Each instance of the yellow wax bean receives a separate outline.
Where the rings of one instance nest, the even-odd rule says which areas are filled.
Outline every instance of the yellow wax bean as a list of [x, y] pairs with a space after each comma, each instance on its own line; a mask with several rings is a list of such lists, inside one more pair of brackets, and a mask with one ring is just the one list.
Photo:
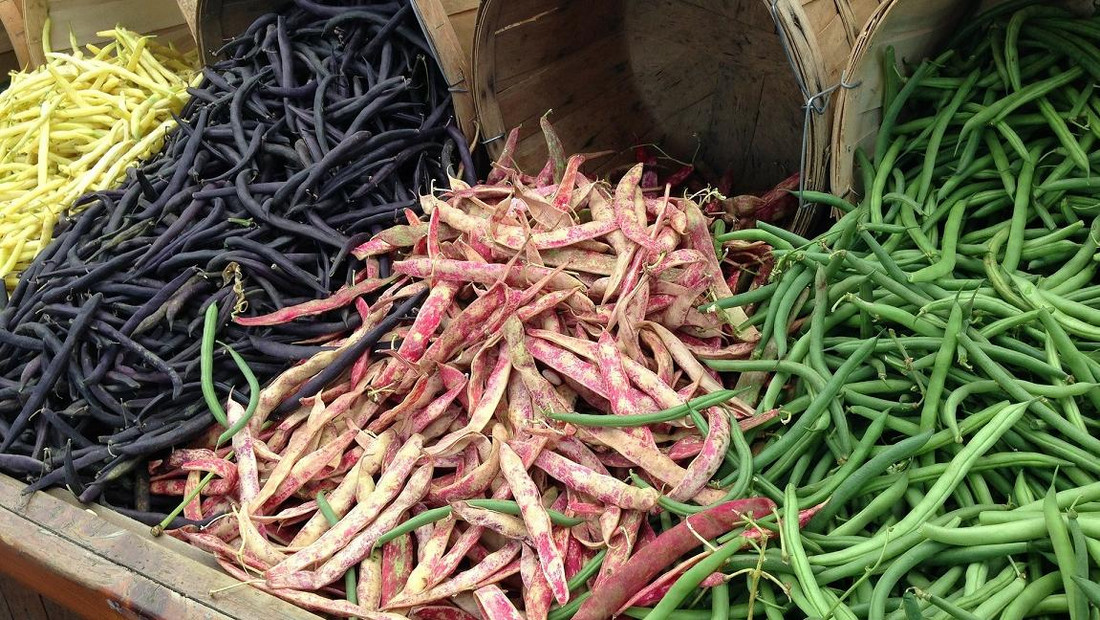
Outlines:
[[6, 276], [14, 270], [22, 253], [25, 240], [23, 239], [19, 239], [14, 249], [10, 250], [10, 255], [7, 256], [0, 267], [0, 277]]
[[186, 87], [198, 82], [197, 55], [184, 55], [150, 38], [118, 28], [104, 33], [110, 40], [106, 45], [91, 45], [65, 52], [51, 51], [48, 20], [42, 35], [46, 64], [33, 71], [12, 73], [7, 91], [0, 92], [0, 274], [6, 287], [14, 287], [20, 273], [51, 240], [57, 218], [71, 209], [84, 193], [112, 187], [123, 177], [126, 169], [162, 145], [187, 97]]

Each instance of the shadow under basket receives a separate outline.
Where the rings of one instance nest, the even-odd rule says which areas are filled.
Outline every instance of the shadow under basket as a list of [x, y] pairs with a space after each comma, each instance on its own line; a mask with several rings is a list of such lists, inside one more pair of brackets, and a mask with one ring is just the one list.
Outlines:
[[[735, 192], [761, 191], [801, 168], [805, 94], [822, 91], [837, 77], [864, 22], [878, 4], [875, 0], [843, 2], [773, 0], [775, 4], [753, 1], [606, 0], [602, 2], [509, 0], [486, 0], [481, 4], [474, 46], [475, 97], [482, 139], [494, 158], [500, 151], [504, 136], [512, 127], [522, 127], [516, 162], [525, 171], [538, 171], [547, 156], [538, 119], [547, 113], [567, 152], [614, 151], [614, 155], [591, 163], [602, 173], [633, 161], [633, 146], [654, 143], [675, 159], [694, 162], [703, 174], [716, 180], [726, 169], [733, 171]], [[813, 116], [808, 132], [807, 186], [823, 188], [830, 112]]]

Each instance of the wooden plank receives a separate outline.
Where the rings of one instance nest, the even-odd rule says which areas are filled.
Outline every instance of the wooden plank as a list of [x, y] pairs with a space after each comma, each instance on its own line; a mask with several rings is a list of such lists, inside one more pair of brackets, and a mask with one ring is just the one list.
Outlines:
[[197, 24], [198, 0], [177, 0], [177, 3], [184, 18], [193, 37], [197, 40]]
[[453, 104], [459, 127], [469, 139], [475, 135], [475, 112], [470, 65], [471, 61], [458, 39], [447, 12], [440, 0], [413, 0], [413, 9], [451, 91]]
[[78, 620], [81, 616], [58, 605], [50, 600], [27, 588], [17, 581], [8, 577], [0, 576], [0, 620]]
[[[21, 496], [22, 483], [0, 475], [0, 571], [85, 617], [253, 619], [278, 620], [315, 620], [319, 617], [253, 588], [241, 586], [235, 579], [150, 538], [147, 527], [117, 515], [110, 521], [44, 492]], [[210, 592], [229, 587], [214, 596]]]

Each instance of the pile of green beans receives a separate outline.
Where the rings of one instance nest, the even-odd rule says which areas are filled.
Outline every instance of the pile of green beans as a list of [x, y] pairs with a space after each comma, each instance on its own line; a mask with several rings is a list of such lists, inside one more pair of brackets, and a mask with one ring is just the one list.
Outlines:
[[[1072, 618], [1100, 618], [1100, 417], [1100, 148], [1100, 93], [1100, 18], [1079, 18], [1048, 4], [1016, 1], [967, 20], [944, 53], [903, 70], [887, 59], [882, 124], [872, 156], [860, 155], [863, 195], [857, 205], [826, 194], [806, 192], [802, 198], [834, 208], [840, 218], [813, 240], [767, 225], [715, 236], [718, 244], [763, 241], [772, 246], [776, 269], [769, 284], [717, 303], [722, 307], [744, 306], [762, 336], [752, 359], [711, 361], [714, 370], [771, 375], [758, 394], [758, 411], [783, 410], [777, 421], [747, 433], [753, 448], [751, 493], [771, 497], [780, 507], [782, 550], [764, 572], [785, 585], [785, 593], [751, 570], [747, 587], [698, 595], [694, 609], [721, 609], [730, 618], [754, 601], [758, 618]], [[828, 501], [801, 531], [790, 522], [796, 511]]]

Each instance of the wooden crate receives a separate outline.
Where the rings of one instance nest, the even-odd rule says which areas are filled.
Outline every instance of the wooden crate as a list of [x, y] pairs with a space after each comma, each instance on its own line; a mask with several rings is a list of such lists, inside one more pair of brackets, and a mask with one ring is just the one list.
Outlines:
[[[735, 189], [749, 191], [766, 188], [800, 168], [806, 98], [836, 83], [860, 28], [881, 0], [606, 0], [598, 3], [579, 0], [483, 0], [475, 36], [474, 63], [475, 99], [479, 121], [492, 155], [498, 155], [503, 135], [516, 126], [522, 127], [517, 161], [524, 170], [537, 171], [545, 160], [545, 145], [539, 133], [539, 119], [546, 111], [569, 152], [616, 150], [620, 158], [607, 161], [606, 168], [632, 161], [632, 146], [655, 142], [677, 159], [696, 161], [717, 176], [729, 167], [737, 174]], [[811, 187], [823, 187], [830, 121], [829, 112], [811, 117], [808, 129], [807, 179]]]
[[184, 50], [195, 48], [194, 39], [177, 3], [172, 0], [23, 0], [23, 20], [28, 52], [31, 66], [39, 66], [44, 60], [42, 41], [45, 22], [48, 17], [51, 23], [50, 36], [51, 49], [58, 51], [70, 49], [70, 30], [80, 45], [103, 41], [96, 33], [119, 26], [144, 34], [155, 34], [162, 43], [171, 43]]
[[[66, 620], [70, 618], [213, 619], [316, 620], [320, 617], [251, 587], [243, 585], [221, 571], [207, 554], [169, 537], [151, 538], [149, 527], [98, 506], [77, 506], [66, 491], [38, 492], [28, 496], [20, 495], [24, 484], [0, 474], [0, 590], [10, 616], [19, 620]], [[5, 615], [0, 604], [0, 619]]]

